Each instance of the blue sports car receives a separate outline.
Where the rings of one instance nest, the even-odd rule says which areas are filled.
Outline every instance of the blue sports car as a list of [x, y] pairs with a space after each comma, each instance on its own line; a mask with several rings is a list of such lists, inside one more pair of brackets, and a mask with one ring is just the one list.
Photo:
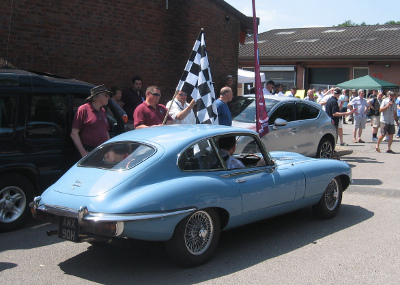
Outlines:
[[[33, 216], [39, 220], [56, 224], [58, 228], [47, 233], [69, 241], [99, 243], [125, 238], [154, 241], [165, 241], [167, 251], [173, 260], [185, 266], [192, 267], [205, 263], [216, 250], [221, 230], [226, 230], [306, 207], [311, 206], [316, 216], [323, 219], [333, 218], [340, 208], [343, 191], [352, 183], [351, 170], [348, 164], [339, 160], [309, 158], [297, 153], [283, 152], [268, 152], [256, 132], [241, 128], [207, 125], [173, 125], [134, 130], [115, 137], [100, 146], [83, 158], [31, 204]], [[244, 138], [252, 144], [251, 148], [236, 150], [236, 142]]]

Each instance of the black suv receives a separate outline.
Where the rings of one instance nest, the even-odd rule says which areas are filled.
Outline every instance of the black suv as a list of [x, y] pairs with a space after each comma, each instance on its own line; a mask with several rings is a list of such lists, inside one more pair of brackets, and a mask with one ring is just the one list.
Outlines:
[[[71, 128], [73, 117], [79, 106], [84, 103], [94, 85], [73, 79], [60, 78], [52, 75], [5, 68], [0, 68], [0, 231], [7, 231], [21, 227], [30, 215], [29, 205], [34, 196], [38, 195], [54, 182], [67, 170], [81, 158], [70, 137]], [[108, 105], [115, 118], [109, 118], [110, 126], [110, 138], [126, 130], [125, 125], [112, 104]]]

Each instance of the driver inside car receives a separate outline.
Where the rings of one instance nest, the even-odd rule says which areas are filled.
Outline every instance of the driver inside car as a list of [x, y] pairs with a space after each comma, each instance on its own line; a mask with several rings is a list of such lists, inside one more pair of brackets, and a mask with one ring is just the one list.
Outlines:
[[223, 137], [219, 138], [218, 143], [220, 150], [221, 154], [225, 161], [228, 169], [243, 168], [245, 168], [244, 164], [239, 160], [232, 156], [232, 155], [235, 151], [236, 147], [236, 140], [235, 136], [225, 136], [227, 137]]

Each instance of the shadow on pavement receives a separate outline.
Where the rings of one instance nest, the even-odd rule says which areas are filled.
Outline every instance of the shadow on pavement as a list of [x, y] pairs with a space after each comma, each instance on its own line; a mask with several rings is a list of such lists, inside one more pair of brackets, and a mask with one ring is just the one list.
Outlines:
[[[59, 264], [60, 268], [67, 274], [102, 284], [188, 284], [203, 282], [237, 272], [278, 256], [284, 255], [305, 246], [316, 244], [318, 240], [367, 220], [375, 214], [359, 206], [347, 205], [342, 205], [336, 218], [329, 220], [319, 220], [313, 217], [309, 208], [285, 215], [228, 231], [222, 233], [218, 248], [213, 259], [206, 264], [196, 268], [186, 269], [175, 266], [168, 257], [162, 243], [140, 242], [128, 242], [124, 245], [91, 246], [88, 250]], [[70, 247], [75, 246], [71, 242]]]

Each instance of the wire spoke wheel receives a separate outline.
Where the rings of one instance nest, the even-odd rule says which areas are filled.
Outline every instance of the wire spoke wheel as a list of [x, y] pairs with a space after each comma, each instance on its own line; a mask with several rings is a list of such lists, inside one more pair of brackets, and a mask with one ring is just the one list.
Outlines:
[[331, 180], [328, 184], [319, 202], [315, 205], [313, 207], [314, 214], [319, 218], [324, 219], [330, 219], [336, 216], [338, 212], [341, 205], [343, 188], [340, 177], [336, 177]]
[[334, 210], [337, 206], [339, 202], [339, 187], [338, 183], [334, 178], [329, 184], [326, 189], [325, 194], [324, 192], [326, 206], [330, 211]]
[[186, 224], [185, 237], [184, 236], [186, 248], [189, 252], [194, 255], [199, 255], [205, 252], [209, 247], [211, 243], [214, 233], [214, 229], [211, 218], [208, 213], [203, 211], [199, 211], [190, 217]]
[[217, 211], [213, 209], [204, 209], [193, 213], [179, 222], [176, 228], [173, 236], [170, 240], [166, 242], [166, 248], [169, 255], [173, 261], [182, 266], [187, 267], [192, 267], [201, 265], [208, 261], [214, 253], [218, 244], [220, 233], [220, 219]]

